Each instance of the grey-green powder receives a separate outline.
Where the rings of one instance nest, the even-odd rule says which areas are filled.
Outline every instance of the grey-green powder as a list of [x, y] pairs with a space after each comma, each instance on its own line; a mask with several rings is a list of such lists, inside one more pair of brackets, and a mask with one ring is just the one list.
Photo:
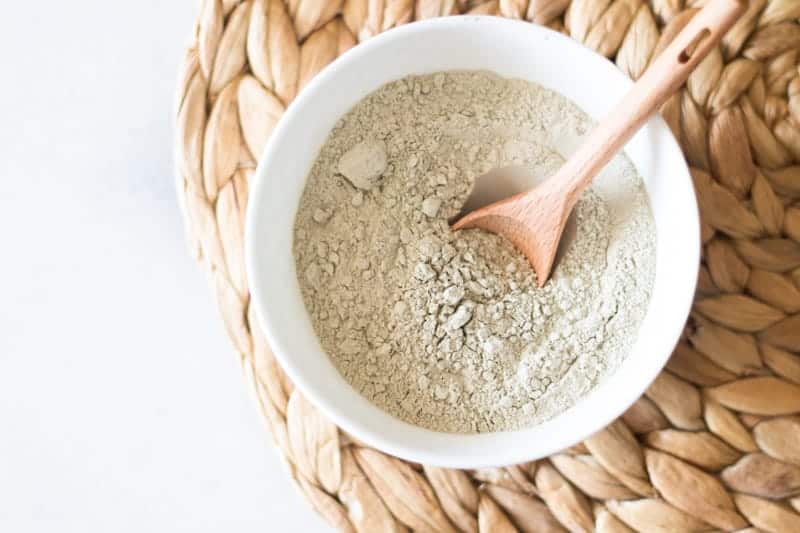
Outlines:
[[453, 234], [447, 220], [458, 212], [469, 192], [474, 177], [498, 166], [523, 163], [543, 175], [552, 174], [591, 124], [586, 115], [564, 97], [529, 82], [503, 79], [486, 72], [450, 72], [406, 78], [387, 84], [361, 101], [336, 124], [311, 170], [296, 216], [294, 250], [300, 287], [320, 343], [344, 378], [372, 402], [403, 420], [434, 430], [465, 433], [517, 429], [549, 419], [573, 405], [629, 354], [647, 308], [655, 271], [655, 227], [641, 180], [626, 157], [617, 157], [583, 196], [575, 209], [576, 232], [546, 285], [540, 289], [525, 258], [501, 237], [474, 229]]

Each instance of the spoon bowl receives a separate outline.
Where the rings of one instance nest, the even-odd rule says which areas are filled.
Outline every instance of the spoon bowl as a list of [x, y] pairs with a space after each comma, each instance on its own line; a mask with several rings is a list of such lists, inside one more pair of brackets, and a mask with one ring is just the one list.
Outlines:
[[[467, 229], [463, 224], [468, 214], [481, 208], [532, 189], [544, 183], [550, 176], [546, 168], [531, 166], [511, 165], [493, 169], [480, 176], [476, 177], [469, 195], [458, 214], [449, 221], [455, 229]], [[555, 258], [556, 265], [574, 240], [577, 232], [577, 222], [573, 212], [568, 218], [561, 236]], [[455, 224], [459, 222], [463, 225], [456, 227]]]

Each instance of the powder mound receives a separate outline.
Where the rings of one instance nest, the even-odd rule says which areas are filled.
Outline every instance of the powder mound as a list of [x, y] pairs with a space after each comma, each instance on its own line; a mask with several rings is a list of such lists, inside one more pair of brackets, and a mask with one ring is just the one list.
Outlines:
[[338, 169], [355, 187], [368, 191], [374, 187], [385, 170], [387, 165], [387, 157], [385, 144], [380, 141], [371, 140], [359, 143], [346, 152], [339, 160]]
[[585, 114], [561, 96], [532, 83], [503, 79], [486, 72], [450, 72], [405, 78], [385, 85], [361, 101], [335, 125], [311, 170], [296, 217], [294, 253], [302, 295], [321, 345], [344, 378], [369, 400], [400, 419], [434, 430], [466, 433], [516, 429], [545, 421], [573, 405], [629, 355], [648, 305], [655, 271], [655, 228], [641, 180], [626, 157], [615, 158], [580, 199], [570, 220], [570, 231], [550, 280], [541, 289], [524, 257], [501, 237], [477, 230], [451, 232], [447, 219], [459, 212], [476, 176], [498, 166], [524, 164], [543, 177], [553, 173], [591, 125]]

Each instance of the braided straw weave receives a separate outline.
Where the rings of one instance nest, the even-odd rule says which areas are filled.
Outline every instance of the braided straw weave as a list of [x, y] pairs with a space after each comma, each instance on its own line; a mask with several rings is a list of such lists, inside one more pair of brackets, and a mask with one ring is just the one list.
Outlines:
[[683, 338], [665, 370], [644, 395], [620, 419], [588, 440], [545, 460], [502, 468], [464, 471], [435, 468], [401, 461], [359, 444], [324, 418], [298, 393], [276, 363], [254, 320], [243, 263], [243, 226], [249, 186], [257, 158], [283, 110], [303, 86], [328, 63], [361, 40], [411, 20], [468, 12], [524, 19], [567, 34], [612, 60], [633, 79], [681, 28], [701, 2], [669, 0], [369, 0], [205, 0], [181, 73], [178, 89], [176, 155], [179, 195], [192, 249], [209, 274], [226, 327], [274, 439], [299, 490], [331, 525], [348, 532], [421, 531], [700, 531], [705, 530], [800, 531], [800, 303], [800, 0], [751, 0], [748, 11], [662, 111], [690, 163], [701, 210], [704, 253], [694, 309]]

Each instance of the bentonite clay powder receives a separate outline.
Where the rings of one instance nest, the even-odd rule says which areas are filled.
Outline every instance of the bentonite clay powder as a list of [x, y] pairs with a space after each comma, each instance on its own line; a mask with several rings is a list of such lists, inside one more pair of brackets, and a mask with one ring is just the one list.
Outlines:
[[549, 281], [540, 289], [526, 259], [504, 238], [479, 230], [451, 231], [447, 220], [459, 212], [475, 177], [498, 166], [525, 164], [542, 176], [552, 175], [591, 125], [586, 115], [563, 96], [526, 81], [504, 79], [485, 72], [449, 72], [406, 78], [387, 84], [362, 100], [335, 125], [312, 168], [296, 215], [294, 250], [298, 278], [306, 306], [322, 346], [344, 378], [371, 402], [405, 421], [434, 430], [463, 433], [518, 429], [546, 420], [570, 407], [620, 364], [632, 348], [650, 296], [655, 270], [655, 227], [641, 180], [626, 157], [617, 157], [582, 196], [573, 214], [574, 234], [567, 243]]

